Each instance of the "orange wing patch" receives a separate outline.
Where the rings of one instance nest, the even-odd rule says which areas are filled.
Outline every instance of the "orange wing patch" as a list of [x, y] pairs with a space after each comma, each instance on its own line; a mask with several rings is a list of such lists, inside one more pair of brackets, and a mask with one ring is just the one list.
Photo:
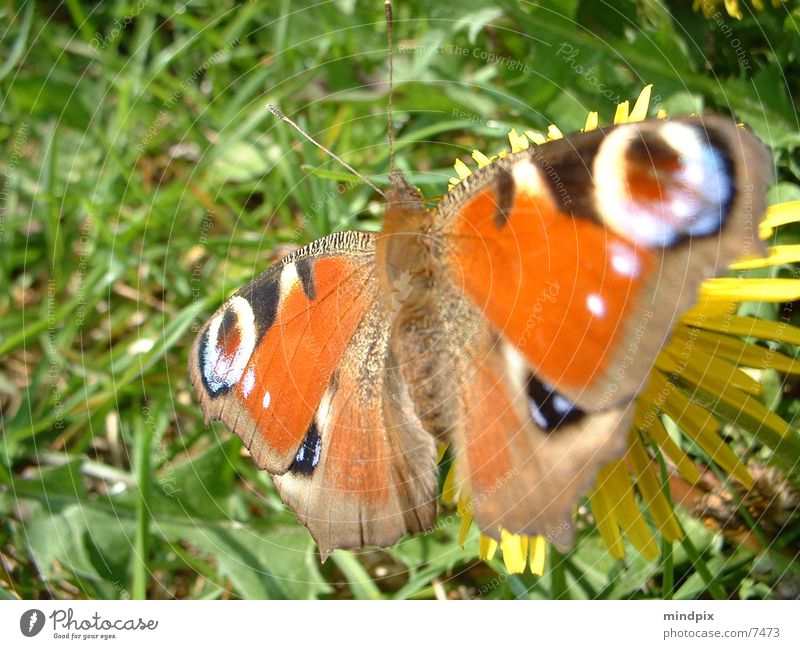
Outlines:
[[494, 489], [498, 476], [504, 476], [514, 469], [510, 443], [511, 438], [517, 434], [523, 434], [523, 427], [513, 408], [505, 387], [492, 369], [484, 365], [479, 367], [469, 393], [475, 399], [465, 405], [465, 453], [468, 476], [471, 484], [473, 500], [481, 500]]
[[[251, 451], [257, 458], [281, 457], [280, 465], [270, 462], [267, 468], [272, 472], [281, 473], [289, 467], [306, 434], [332, 375], [346, 347], [367, 309], [375, 298], [376, 285], [372, 274], [365, 276], [357, 261], [341, 256], [315, 259], [306, 272], [310, 273], [313, 290], [309, 290], [306, 277], [299, 277], [296, 264], [289, 264], [282, 269], [280, 281], [280, 305], [275, 321], [265, 333], [251, 358], [239, 388], [243, 402], [255, 425]], [[253, 383], [247, 380], [248, 375], [255, 377]]]
[[[341, 404], [333, 415], [333, 421], [326, 433], [330, 439], [327, 454], [326, 472], [331, 475], [333, 488], [372, 503], [385, 502], [389, 497], [388, 486], [390, 467], [385, 437], [374, 433], [385, 428], [382, 416], [382, 392], [377, 385], [374, 390], [359, 385], [358, 375], [351, 371], [341, 373], [336, 389]], [[371, 394], [363, 394], [366, 390]]]
[[652, 253], [625, 240], [594, 221], [565, 214], [531, 181], [524, 186], [517, 183], [517, 191], [503, 222], [496, 218], [495, 211], [504, 200], [492, 186], [485, 188], [465, 204], [453, 220], [448, 261], [455, 281], [514, 346], [521, 350], [540, 376], [558, 388], [577, 390], [590, 385], [603, 373], [622, 327], [632, 308], [644, 278], [654, 267]]

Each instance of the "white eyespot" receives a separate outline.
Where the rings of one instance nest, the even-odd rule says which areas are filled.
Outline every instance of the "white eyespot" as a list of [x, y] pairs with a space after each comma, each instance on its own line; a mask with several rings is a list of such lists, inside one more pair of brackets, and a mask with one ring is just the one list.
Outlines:
[[586, 299], [586, 305], [591, 314], [597, 317], [603, 317], [606, 313], [606, 307], [605, 300], [600, 296], [596, 294], [589, 294]]
[[[210, 323], [204, 341], [204, 346], [201, 350], [203, 376], [210, 391], [215, 393], [224, 388], [230, 388], [240, 380], [254, 348], [256, 337], [253, 312], [247, 300], [240, 296], [234, 296]], [[225, 340], [220, 341], [220, 332], [225, 337], [235, 335], [237, 339], [236, 349], [226, 349], [227, 345]], [[219, 332], [227, 316], [229, 325], [235, 329]], [[228, 318], [231, 313], [233, 318]]]
[[271, 401], [271, 396], [270, 391], [266, 390], [263, 396], [262, 402], [262, 406], [264, 409], [268, 409], [270, 405]]
[[250, 366], [245, 374], [242, 385], [242, 393], [244, 398], [248, 398], [254, 387], [255, 383], [255, 368], [252, 366]]
[[636, 278], [642, 273], [642, 264], [640, 259], [635, 250], [628, 246], [617, 241], [612, 241], [609, 246], [611, 266], [616, 273], [625, 277]]
[[523, 192], [531, 196], [539, 196], [544, 194], [543, 189], [543, 184], [539, 169], [526, 159], [523, 159], [512, 166], [512, 173], [515, 183], [515, 190]]
[[565, 414], [570, 412], [574, 408], [574, 404], [569, 400], [563, 396], [559, 394], [554, 394], [552, 401], [554, 409], [560, 414]]
[[314, 448], [314, 456], [312, 459], [312, 466], [315, 467], [318, 465], [321, 455], [322, 446], [322, 442], [321, 438], [317, 438]]
[[535, 400], [529, 398], [529, 403], [530, 411], [532, 419], [541, 429], [546, 430], [550, 428], [550, 423], [548, 419], [543, 415], [538, 405]]
[[678, 220], [685, 221], [691, 218], [694, 210], [696, 206], [689, 200], [685, 197], [677, 197], [670, 200], [669, 208]]

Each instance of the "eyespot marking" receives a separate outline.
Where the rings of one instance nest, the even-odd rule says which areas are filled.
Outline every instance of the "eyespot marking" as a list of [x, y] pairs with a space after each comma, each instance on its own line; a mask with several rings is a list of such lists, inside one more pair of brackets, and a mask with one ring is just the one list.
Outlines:
[[295, 473], [299, 473], [305, 475], [310, 475], [318, 465], [321, 457], [322, 447], [322, 439], [315, 420], [314, 420], [311, 425], [302, 444], [299, 449], [295, 458], [289, 470]]
[[212, 319], [200, 342], [198, 353], [202, 379], [207, 390], [212, 396], [226, 392], [241, 379], [254, 348], [256, 340], [253, 312], [248, 301], [240, 296], [233, 296], [220, 313]]
[[573, 423], [581, 419], [586, 414], [567, 398], [557, 392], [551, 387], [531, 374], [528, 379], [527, 386], [531, 416], [534, 421], [543, 431], [548, 433], [556, 431], [559, 427]]
[[709, 133], [699, 126], [678, 122], [664, 122], [656, 131], [644, 130], [634, 123], [616, 128], [603, 140], [594, 162], [596, 197], [599, 213], [609, 227], [629, 240], [648, 247], [670, 247], [686, 236], [705, 236], [717, 232], [728, 214], [733, 197], [733, 186], [730, 164], [723, 150], [710, 139]]

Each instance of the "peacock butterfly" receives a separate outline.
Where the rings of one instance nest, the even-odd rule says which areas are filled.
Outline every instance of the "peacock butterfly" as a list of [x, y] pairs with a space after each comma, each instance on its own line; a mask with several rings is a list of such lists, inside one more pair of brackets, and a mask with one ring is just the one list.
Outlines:
[[190, 375], [207, 421], [220, 420], [241, 438], [258, 467], [270, 473], [281, 497], [311, 532], [324, 558], [333, 549], [392, 545], [402, 536], [432, 527], [437, 512], [437, 443], [453, 445], [457, 482], [472, 494], [474, 517], [483, 533], [499, 539], [501, 531], [545, 536], [562, 548], [573, 542], [572, 509], [603, 465], [623, 454], [631, 421], [631, 406], [679, 314], [692, 304], [701, 281], [723, 271], [755, 242], [772, 168], [768, 152], [758, 140], [732, 122], [714, 115], [627, 123], [567, 137], [497, 159], [460, 182], [431, 210], [398, 169], [391, 171], [381, 232], [335, 232], [287, 255], [227, 300], [196, 336], [190, 355]]

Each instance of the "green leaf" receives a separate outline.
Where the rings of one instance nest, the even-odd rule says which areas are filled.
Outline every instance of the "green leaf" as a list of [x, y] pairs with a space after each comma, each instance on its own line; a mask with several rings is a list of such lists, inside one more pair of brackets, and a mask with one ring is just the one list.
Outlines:
[[316, 599], [332, 590], [319, 572], [319, 559], [310, 536], [306, 531], [298, 527], [273, 529], [264, 525], [251, 524], [246, 526], [233, 521], [222, 524], [209, 524], [199, 520], [195, 523], [166, 523], [154, 526], [154, 531], [168, 540], [175, 542], [181, 541], [189, 543], [215, 560], [221, 576], [230, 580], [235, 592], [244, 599]]
[[76, 576], [78, 585], [88, 597], [115, 598], [125, 591], [128, 580], [125, 561], [133, 542], [133, 520], [118, 518], [92, 508], [75, 504], [65, 508], [58, 514], [48, 515], [44, 512], [25, 523], [25, 532], [29, 540], [31, 553], [39, 571], [45, 579], [61, 578], [63, 569]]

